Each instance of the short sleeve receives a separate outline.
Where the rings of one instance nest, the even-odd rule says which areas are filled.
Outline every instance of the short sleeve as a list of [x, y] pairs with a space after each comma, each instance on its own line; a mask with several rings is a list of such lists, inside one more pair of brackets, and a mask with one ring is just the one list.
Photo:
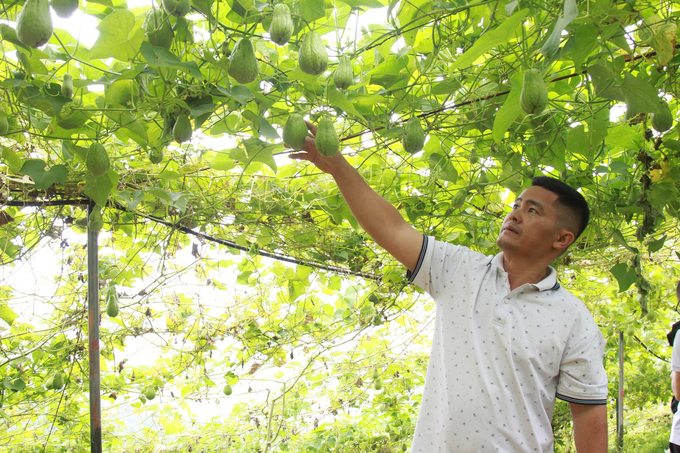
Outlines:
[[673, 371], [680, 372], [680, 330], [679, 333], [675, 335], [673, 346], [671, 361], [671, 370]]
[[491, 257], [473, 251], [466, 247], [439, 241], [430, 236], [424, 236], [420, 255], [414, 271], [406, 273], [408, 280], [421, 288], [438, 302], [440, 294], [449, 293], [470, 279], [471, 274], [477, 274], [478, 270], [491, 261]]
[[580, 404], [597, 405], [606, 404], [608, 395], [607, 378], [603, 362], [604, 349], [605, 341], [596, 324], [590, 333], [572, 346], [568, 344], [561, 363], [556, 397], [569, 402]]

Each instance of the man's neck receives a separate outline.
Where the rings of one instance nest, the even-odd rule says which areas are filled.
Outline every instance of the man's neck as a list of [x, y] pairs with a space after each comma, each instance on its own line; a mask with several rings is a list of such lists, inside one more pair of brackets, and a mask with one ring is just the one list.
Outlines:
[[503, 259], [503, 263], [504, 269], [507, 273], [511, 291], [527, 283], [534, 284], [538, 283], [547, 277], [549, 270], [549, 263], [537, 262], [532, 262], [519, 258], [508, 257], [504, 252]]

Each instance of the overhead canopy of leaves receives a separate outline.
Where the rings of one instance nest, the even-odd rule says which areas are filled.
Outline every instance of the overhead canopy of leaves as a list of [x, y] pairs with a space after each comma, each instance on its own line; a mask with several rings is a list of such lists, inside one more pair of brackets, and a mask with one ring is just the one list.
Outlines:
[[[363, 419], [364, 433], [388, 431], [373, 416], [402, 427], [389, 438], [406, 443], [413, 427], [426, 360], [419, 346], [400, 357], [387, 330], [375, 325], [388, 320], [401, 326], [415, 345], [425, 341], [418, 322], [432, 318], [423, 298], [406, 286], [402, 269], [361, 231], [331, 178], [309, 165], [289, 160], [280, 129], [293, 111], [316, 122], [322, 113], [333, 117], [343, 153], [375, 190], [393, 204], [419, 231], [491, 254], [508, 203], [539, 174], [556, 177], [579, 189], [590, 203], [593, 219], [580, 241], [557, 263], [568, 286], [590, 305], [607, 334], [628, 327], [641, 338], [655, 333], [641, 320], [655, 320], [663, 331], [668, 307], [659, 301], [673, 284], [680, 202], [680, 139], [677, 124], [662, 134], [651, 130], [651, 117], [666, 100], [675, 119], [678, 111], [677, 3], [642, 1], [426, 1], [416, 0], [288, 1], [296, 29], [289, 43], [279, 47], [267, 38], [273, 3], [241, 0], [194, 0], [187, 19], [168, 17], [174, 35], [170, 48], [151, 46], [142, 24], [150, 6], [129, 8], [123, 0], [88, 2], [68, 20], [57, 22], [50, 42], [39, 50], [25, 47], [11, 30], [22, 3], [4, 8], [0, 65], [0, 113], [9, 120], [9, 130], [0, 140], [0, 262], [8, 267], [28, 258], [51, 238], [61, 245], [64, 269], [42, 337], [18, 315], [16, 288], [5, 287], [0, 304], [0, 347], [1, 417], [14, 427], [42, 413], [60, 414], [64, 429], [52, 435], [66, 443], [74, 431], [84, 435], [82, 390], [87, 386], [84, 251], [64, 239], [71, 229], [81, 232], [89, 200], [103, 208], [101, 287], [117, 286], [122, 293], [119, 317], [103, 327], [104, 357], [112, 363], [102, 383], [106, 392], [134, 395], [137, 411], [149, 386], [185, 401], [209, 398], [209, 388], [232, 384], [235, 395], [248, 393], [238, 386], [268, 369], [273, 395], [254, 409], [236, 406], [228, 435], [209, 437], [211, 445], [256, 441], [271, 448], [323, 451], [325, 438], [313, 429], [343, 412]], [[193, 242], [196, 278], [217, 288], [212, 312], [191, 292], [165, 290], [162, 283], [182, 276], [183, 265], [172, 260]], [[148, 335], [163, 335], [165, 358], [149, 368], [126, 368], [114, 359], [132, 337]], [[544, 75], [551, 103], [540, 115], [523, 115], [519, 102], [523, 72], [537, 67]], [[243, 85], [230, 78], [228, 51], [243, 36], [252, 39], [260, 70], [256, 81]], [[296, 61], [304, 35], [312, 30], [323, 37], [331, 60], [327, 72], [318, 76], [304, 74]], [[412, 155], [402, 150], [402, 127], [412, 117], [419, 117], [427, 138], [423, 151]], [[88, 147], [95, 141], [105, 146], [112, 166], [104, 175], [92, 176], [85, 166]], [[161, 424], [177, 446], [197, 432], [211, 432], [210, 423], [194, 429], [170, 414]], [[340, 54], [350, 57], [355, 80], [347, 90], [337, 90], [331, 79]], [[63, 404], [39, 386], [58, 368], [66, 374]], [[180, 145], [172, 140], [174, 123], [180, 114], [188, 114], [194, 131], [191, 140]], [[52, 416], [31, 424], [38, 446], [47, 443]], [[363, 391], [375, 367], [381, 368], [382, 394]], [[65, 73], [73, 74], [75, 96], [62, 97], [60, 86]], [[9, 431], [0, 440], [19, 450], [27, 440]], [[251, 289], [242, 299], [226, 290], [231, 283]], [[313, 433], [303, 441], [292, 434], [293, 419], [300, 416], [298, 432]], [[356, 357], [335, 346], [353, 338]], [[163, 150], [162, 163], [150, 163], [149, 150]], [[296, 377], [274, 374], [288, 362]], [[361, 438], [338, 427], [333, 436]], [[300, 350], [308, 363], [291, 365]], [[172, 345], [172, 340], [190, 342], [186, 349]], [[217, 248], [231, 257], [205, 254]], [[286, 419], [289, 431], [273, 429]], [[21, 209], [25, 202], [41, 209]]]

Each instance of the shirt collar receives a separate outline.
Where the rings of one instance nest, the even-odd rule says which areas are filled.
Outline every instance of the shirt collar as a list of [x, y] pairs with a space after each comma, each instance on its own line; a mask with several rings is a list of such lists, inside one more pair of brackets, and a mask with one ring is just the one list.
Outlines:
[[[557, 279], [557, 275], [556, 271], [552, 266], [548, 266], [548, 275], [542, 280], [536, 284], [532, 284], [538, 291], [555, 290], [559, 289], [560, 285]], [[503, 252], [501, 252], [496, 255], [491, 257], [487, 265], [500, 271], [505, 272], [503, 264]]]

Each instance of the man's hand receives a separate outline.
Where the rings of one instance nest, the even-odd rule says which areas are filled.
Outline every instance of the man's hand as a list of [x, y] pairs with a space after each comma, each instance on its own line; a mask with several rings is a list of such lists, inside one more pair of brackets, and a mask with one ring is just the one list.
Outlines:
[[312, 135], [305, 138], [305, 145], [300, 151], [289, 155], [292, 159], [309, 161], [322, 171], [331, 175], [337, 184], [354, 217], [375, 242], [383, 248], [411, 271], [415, 269], [421, 251], [423, 240], [423, 235], [413, 228], [391, 204], [370, 188], [355, 168], [351, 166], [339, 152], [332, 157], [324, 157], [317, 151], [313, 137], [317, 131], [317, 127], [308, 121], [307, 126]]
[[333, 174], [333, 172], [340, 164], [341, 166], [344, 159], [340, 152], [330, 158], [324, 157], [317, 151], [314, 138], [317, 132], [317, 126], [306, 120], [307, 127], [312, 135], [305, 138], [305, 146], [298, 152], [289, 155], [290, 158], [297, 160], [306, 160], [312, 163], [320, 170], [326, 173]]
[[577, 453], [607, 453], [608, 447], [607, 416], [607, 410], [606, 405], [587, 405], [570, 403], [574, 429], [574, 436]]

